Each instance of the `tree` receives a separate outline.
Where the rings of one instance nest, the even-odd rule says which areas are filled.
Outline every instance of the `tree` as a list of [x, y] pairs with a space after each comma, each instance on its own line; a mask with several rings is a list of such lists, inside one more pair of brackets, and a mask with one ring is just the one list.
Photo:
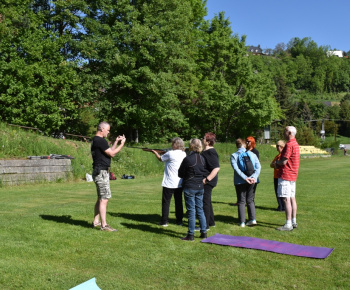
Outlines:
[[298, 89], [302, 89], [307, 90], [310, 88], [312, 79], [312, 75], [313, 69], [311, 61], [307, 58], [306, 58], [302, 55], [300, 55], [296, 57], [294, 62], [295, 62], [297, 69], [297, 78], [295, 82], [295, 87]]
[[273, 49], [269, 48], [265, 48], [267, 49], [264, 49], [264, 54], [269, 55], [273, 55], [274, 52]]
[[302, 39], [301, 39], [297, 37], [291, 39], [287, 45], [287, 49], [291, 54], [291, 56], [295, 58], [300, 55], [307, 57], [316, 62], [320, 59], [325, 58], [327, 53], [325, 52], [329, 50], [329, 46], [318, 46], [316, 42], [313, 41], [310, 37], [306, 37]]
[[286, 56], [286, 44], [282, 42], [280, 43], [278, 43], [275, 47], [274, 51], [273, 51], [275, 56]]
[[326, 118], [330, 119], [331, 120], [336, 120], [340, 119], [340, 109], [339, 105], [335, 104], [336, 105], [332, 105], [328, 107], [327, 106], [326, 113]]
[[340, 110], [339, 114], [342, 121], [340, 128], [340, 133], [346, 136], [350, 136], [350, 95], [348, 92], [342, 99], [340, 103]]
[[82, 86], [76, 62], [68, 61], [63, 52], [71, 38], [69, 34], [60, 36], [55, 31], [47, 30], [44, 15], [46, 11], [32, 9], [33, 0], [20, 2], [8, 0], [6, 6], [0, 7], [5, 19], [0, 24], [0, 94], [0, 109], [2, 113], [2, 120], [11, 123], [36, 127], [49, 134], [55, 131], [67, 130], [67, 123], [77, 118], [77, 111], [83, 99]]
[[96, 104], [100, 116], [106, 118], [117, 125], [118, 130], [128, 133], [129, 137], [136, 141], [167, 140], [175, 135], [174, 131], [179, 133], [188, 130], [188, 124], [182, 111], [183, 106], [189, 104], [194, 94], [193, 92], [197, 82], [194, 74], [196, 49], [192, 31], [197, 24], [200, 14], [205, 12], [201, 1], [187, 1], [164, 0], [160, 1], [106, 1], [102, 4], [91, 1], [90, 5], [91, 9], [87, 15], [84, 25], [87, 35], [82, 37], [85, 45], [82, 49], [84, 57], [89, 58], [88, 69], [93, 73], [100, 90], [100, 94]]
[[265, 125], [270, 123], [280, 112], [278, 106], [273, 97], [274, 91], [274, 84], [263, 74], [258, 74], [254, 73], [252, 65], [246, 54], [245, 38], [239, 39], [238, 36], [233, 34], [230, 25], [223, 12], [221, 12], [210, 21], [206, 23], [202, 26], [203, 36], [203, 45], [200, 46], [200, 56], [198, 60], [199, 72], [201, 76], [199, 93], [192, 120], [202, 127], [202, 132], [210, 130], [215, 132], [220, 140], [226, 141], [249, 134], [252, 134]]
[[305, 124], [297, 127], [298, 128], [297, 137], [298, 143], [301, 145], [306, 145], [317, 146], [318, 144], [317, 138], [314, 133], [313, 129], [309, 126]]

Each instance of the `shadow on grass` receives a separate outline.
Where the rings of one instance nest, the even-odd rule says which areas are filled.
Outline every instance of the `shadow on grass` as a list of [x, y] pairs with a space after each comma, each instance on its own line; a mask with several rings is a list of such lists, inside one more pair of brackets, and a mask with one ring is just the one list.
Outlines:
[[[257, 209], [266, 210], [272, 211], [276, 211], [276, 207], [269, 207], [259, 206], [255, 205], [256, 210]], [[213, 205], [214, 203], [221, 204], [228, 204], [226, 205], [237, 207], [237, 204], [235, 203], [230, 203], [220, 202], [216, 202], [212, 201]]]
[[269, 223], [263, 222], [259, 220], [257, 220], [258, 224], [257, 226], [260, 226], [270, 228], [274, 228], [274, 229], [278, 227], [279, 227], [284, 224], [283, 220], [284, 221], [282, 218], [281, 223], [277, 224], [273, 223]]
[[[240, 223], [239, 219], [232, 216], [215, 215], [215, 221], [218, 222], [222, 222], [228, 224], [234, 224], [238, 225]], [[260, 227], [275, 228], [279, 226], [281, 226], [281, 224], [276, 224], [272, 223], [262, 222], [261, 220], [257, 220], [258, 222], [259, 223], [255, 226]], [[283, 217], [281, 220], [283, 224]]]
[[39, 215], [42, 219], [52, 221], [59, 223], [64, 223], [66, 224], [79, 226], [87, 228], [91, 228], [91, 223], [88, 222], [83, 220], [75, 220], [69, 215], [56, 216], [52, 215]]
[[266, 210], [272, 211], [276, 211], [276, 207], [278, 206], [272, 208], [272, 207], [257, 206], [256, 204], [255, 208], [257, 209]]
[[157, 226], [153, 226], [146, 224], [136, 224], [126, 223], [122, 223], [120, 224], [129, 229], [131, 229], [138, 230], [144, 232], [148, 232], [162, 235], [166, 235], [171, 237], [180, 238], [185, 236], [187, 231], [185, 227], [183, 227], [184, 231], [184, 233], [179, 233], [176, 231], [169, 229], [169, 227], [165, 228]]
[[214, 214], [215, 223], [216, 222], [220, 222], [228, 224], [230, 224], [234, 223], [234, 224], [239, 222], [239, 219], [237, 218], [232, 217], [234, 216], [217, 215]]
[[212, 201], [212, 204], [224, 204], [233, 205], [233, 203], [229, 202], [216, 201]]
[[110, 212], [106, 214], [108, 214], [111, 216], [116, 217], [120, 217], [126, 219], [135, 221], [140, 222], [144, 222], [151, 223], [155, 224], [159, 222], [161, 218], [161, 216], [157, 214], [139, 214], [121, 213], [116, 213]]
[[237, 203], [231, 202], [218, 202], [212, 201], [212, 204], [216, 203], [217, 204], [226, 204], [230, 206], [237, 206]]

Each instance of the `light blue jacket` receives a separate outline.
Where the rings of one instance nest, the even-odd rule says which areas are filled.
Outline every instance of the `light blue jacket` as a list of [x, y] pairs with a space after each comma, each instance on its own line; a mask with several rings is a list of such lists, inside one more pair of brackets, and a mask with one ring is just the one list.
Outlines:
[[245, 180], [248, 177], [253, 178], [257, 181], [260, 174], [261, 168], [260, 162], [259, 161], [256, 155], [250, 151], [247, 152], [251, 159], [255, 170], [252, 176], [247, 176], [239, 169], [238, 162], [238, 157], [241, 153], [246, 152], [245, 148], [241, 147], [236, 152], [231, 155], [231, 165], [234, 170], [234, 183], [235, 185], [247, 183]]

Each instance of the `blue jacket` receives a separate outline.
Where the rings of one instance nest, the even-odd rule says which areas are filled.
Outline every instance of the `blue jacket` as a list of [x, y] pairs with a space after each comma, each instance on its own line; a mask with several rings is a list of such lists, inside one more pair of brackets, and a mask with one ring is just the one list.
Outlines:
[[234, 183], [235, 185], [248, 183], [244, 180], [248, 177], [254, 178], [257, 182], [261, 170], [261, 166], [259, 160], [255, 154], [249, 151], [247, 152], [251, 159], [255, 170], [252, 176], [247, 176], [239, 169], [238, 162], [238, 157], [241, 153], [246, 152], [246, 149], [242, 147], [237, 150], [237, 152], [233, 153], [231, 156], [231, 165], [234, 170]]

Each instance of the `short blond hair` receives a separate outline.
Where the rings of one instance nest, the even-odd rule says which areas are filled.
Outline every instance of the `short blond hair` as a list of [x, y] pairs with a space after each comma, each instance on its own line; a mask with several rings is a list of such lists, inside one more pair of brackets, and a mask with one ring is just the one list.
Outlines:
[[190, 140], [190, 150], [196, 152], [200, 153], [201, 151], [202, 153], [202, 144], [201, 140], [200, 140], [196, 138]]
[[285, 142], [282, 140], [280, 140], [275, 144], [278, 145], [284, 148], [285, 146]]
[[243, 139], [239, 138], [237, 139], [236, 140], [236, 147], [238, 148], [242, 148], [242, 147], [246, 148], [246, 143]]

